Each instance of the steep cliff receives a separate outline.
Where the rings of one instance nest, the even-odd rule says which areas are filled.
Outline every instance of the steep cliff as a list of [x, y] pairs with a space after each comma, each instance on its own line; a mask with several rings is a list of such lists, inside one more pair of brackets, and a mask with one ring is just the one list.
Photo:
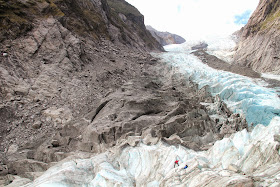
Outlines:
[[237, 63], [250, 67], [254, 70], [261, 72], [270, 72], [276, 74], [280, 74], [280, 0], [261, 0], [257, 8], [250, 18], [246, 26], [240, 30], [239, 35], [240, 40], [238, 46], [237, 51], [234, 58]]
[[42, 0], [38, 1], [32, 0], [21, 1], [23, 0], [10, 1], [0, 0], [0, 40], [2, 41], [6, 39], [14, 39], [25, 34], [33, 28], [37, 24], [36, 20], [41, 19], [43, 20], [47, 18], [52, 17], [60, 22], [65, 28], [78, 35], [84, 37], [88, 37], [95, 40], [100, 40], [101, 37], [111, 41], [117, 44], [121, 44], [142, 50], [163, 50], [161, 46], [152, 37], [144, 27], [144, 17], [140, 14], [138, 10], [129, 4], [122, 0], [108, 0], [108, 4], [106, 0], [95, 0], [97, 1], [87, 0], [83, 1], [79, 0], [71, 0], [67, 1], [55, 0]]
[[150, 26], [146, 26], [147, 29], [158, 42], [163, 46], [171, 44], [180, 44], [185, 42], [186, 40], [180, 36], [175, 34], [172, 34], [168, 32], [162, 32], [158, 31], [152, 27]]

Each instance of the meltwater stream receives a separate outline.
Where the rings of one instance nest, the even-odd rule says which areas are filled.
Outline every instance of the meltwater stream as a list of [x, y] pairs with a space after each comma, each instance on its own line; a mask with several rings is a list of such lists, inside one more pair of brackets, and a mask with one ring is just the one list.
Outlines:
[[[128, 146], [124, 148], [116, 147], [102, 154], [97, 155], [89, 159], [75, 159], [66, 161], [62, 161], [48, 170], [40, 177], [25, 186], [58, 187], [64, 186], [109, 187], [123, 186], [127, 187], [134, 186], [156, 187], [163, 186], [231, 186], [253, 186], [280, 186], [280, 153], [279, 149], [280, 133], [280, 101], [275, 90], [264, 87], [262, 80], [257, 80], [227, 72], [215, 70], [204, 64], [186, 50], [174, 50], [156, 55], [172, 66], [176, 66], [179, 71], [189, 79], [197, 83], [200, 88], [208, 84], [212, 95], [218, 95], [227, 103], [231, 110], [241, 113], [246, 116], [247, 121], [254, 124], [255, 126], [252, 132], [242, 131], [234, 134], [217, 142], [207, 151], [196, 152], [181, 146], [170, 146], [162, 142], [152, 145], [146, 145], [141, 143], [137, 146]], [[127, 141], [130, 142], [141, 141], [141, 137], [129, 137]], [[176, 158], [179, 158], [180, 167], [176, 168], [172, 167]], [[186, 170], [182, 168], [187, 164], [189, 166]]]

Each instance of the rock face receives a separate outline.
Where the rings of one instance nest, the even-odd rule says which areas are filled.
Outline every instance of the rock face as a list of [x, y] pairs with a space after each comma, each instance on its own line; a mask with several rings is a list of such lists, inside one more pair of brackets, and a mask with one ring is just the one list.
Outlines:
[[83, 1], [79, 0], [61, 1], [57, 0], [51, 1], [44, 0], [40, 1], [29, 0], [25, 1], [15, 0], [17, 1], [0, 1], [0, 25], [1, 29], [0, 34], [0, 40], [2, 41], [6, 39], [14, 39], [21, 35], [25, 34], [29, 31], [36, 25], [35, 20], [44, 19], [47, 17], [53, 17], [61, 23], [63, 27], [80, 36], [86, 36], [95, 39], [105, 38], [117, 44], [122, 44], [131, 47], [143, 50], [163, 50], [159, 44], [150, 34], [145, 28], [143, 15], [140, 14], [138, 10], [123, 0], [99, 0], [93, 1], [89, 0]]
[[155, 29], [154, 28], [150, 26], [146, 26], [147, 30], [149, 30], [149, 31], [156, 40], [163, 46], [171, 44], [180, 44], [185, 42], [186, 40], [180, 36], [176, 35], [177, 34], [172, 34], [168, 32], [160, 32]]
[[255, 11], [252, 15], [248, 22], [246, 26], [240, 30], [239, 35], [240, 41], [238, 45], [237, 51], [234, 58], [237, 63], [247, 66], [258, 72], [271, 72], [275, 74], [280, 74], [280, 18], [280, 2], [277, 0], [262, 0]]

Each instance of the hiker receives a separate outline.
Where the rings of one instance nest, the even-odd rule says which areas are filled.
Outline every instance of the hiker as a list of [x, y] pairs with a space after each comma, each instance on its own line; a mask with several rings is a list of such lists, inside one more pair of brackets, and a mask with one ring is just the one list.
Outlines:
[[174, 169], [177, 164], [179, 167], [179, 162], [178, 164], [179, 160], [175, 159], [177, 160], [174, 162]]
[[188, 165], [187, 165], [183, 168], [186, 169], [188, 168]]

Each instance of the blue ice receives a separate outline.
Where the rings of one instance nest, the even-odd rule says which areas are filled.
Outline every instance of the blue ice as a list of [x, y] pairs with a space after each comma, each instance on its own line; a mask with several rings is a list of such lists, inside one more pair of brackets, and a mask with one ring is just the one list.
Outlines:
[[186, 78], [191, 80], [198, 84], [198, 87], [201, 88], [206, 85], [210, 86], [209, 90], [213, 96], [218, 95], [228, 106], [234, 113], [240, 113], [245, 116], [248, 123], [249, 124], [253, 123], [253, 125], [262, 124], [267, 126], [275, 116], [280, 116], [280, 100], [277, 94], [277, 90], [264, 87], [259, 79], [254, 79], [236, 74], [224, 71], [214, 69], [201, 62], [198, 58], [186, 51], [180, 52], [177, 51], [173, 52], [162, 53], [158, 55], [167, 63], [177, 68], [180, 73], [184, 74]]

